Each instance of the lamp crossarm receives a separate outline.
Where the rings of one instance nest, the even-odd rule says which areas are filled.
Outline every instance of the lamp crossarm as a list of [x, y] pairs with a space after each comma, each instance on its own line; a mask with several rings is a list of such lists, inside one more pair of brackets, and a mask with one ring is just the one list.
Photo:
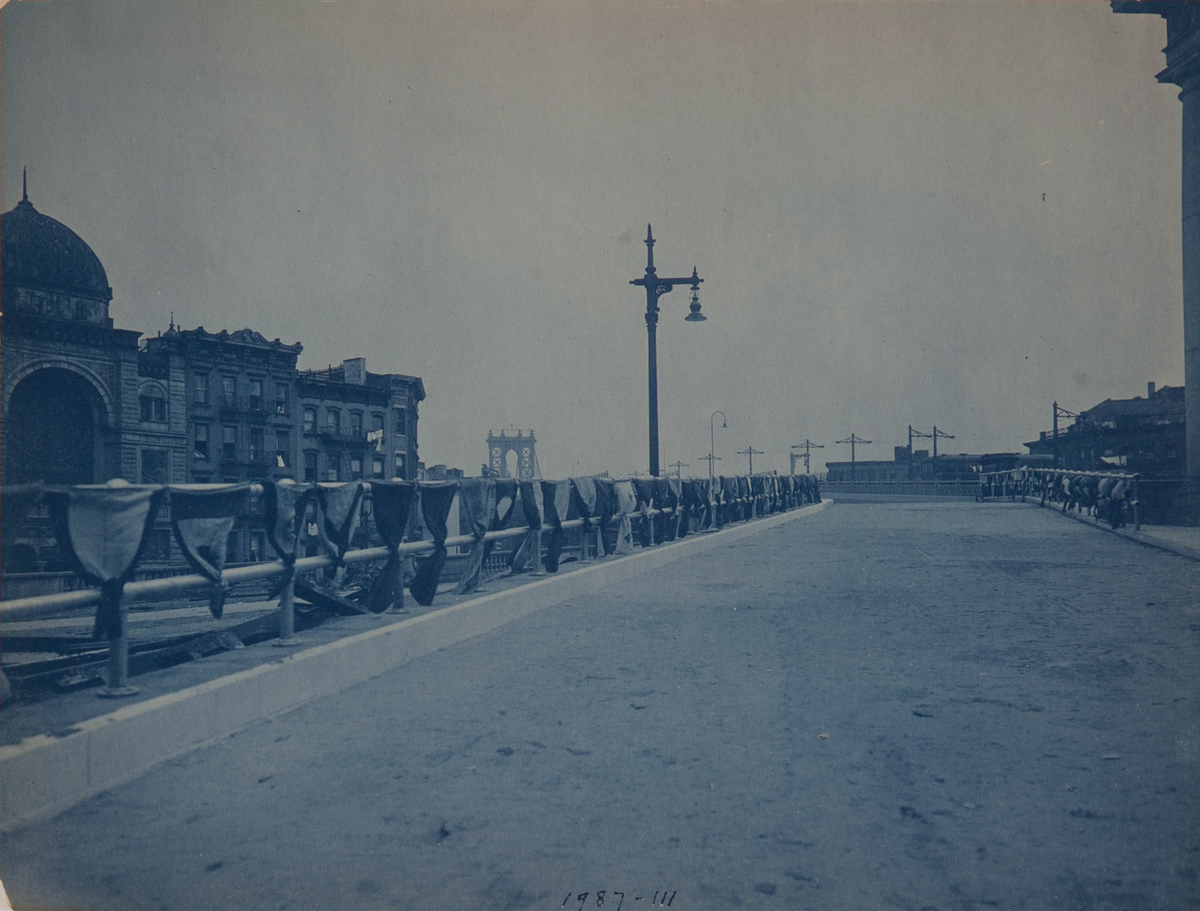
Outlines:
[[704, 279], [695, 279], [691, 277], [681, 278], [662, 278], [655, 276], [650, 276], [629, 281], [631, 285], [646, 287], [655, 287], [657, 294], [667, 293], [677, 285], [685, 284], [691, 286], [703, 283]]

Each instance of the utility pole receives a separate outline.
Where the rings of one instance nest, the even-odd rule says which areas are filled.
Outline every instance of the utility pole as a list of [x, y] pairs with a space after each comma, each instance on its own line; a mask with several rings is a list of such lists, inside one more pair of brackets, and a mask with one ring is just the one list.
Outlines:
[[938, 430], [938, 428], [934, 424], [932, 437], [933, 439], [933, 457], [936, 461], [937, 455], [937, 442], [938, 438], [947, 439], [955, 439], [955, 437]]
[[1053, 446], [1054, 468], [1060, 467], [1059, 438], [1059, 417], [1071, 417], [1078, 418], [1077, 414], [1059, 406], [1056, 400], [1053, 404]]
[[871, 441], [858, 438], [852, 433], [849, 438], [839, 441], [835, 441], [836, 445], [850, 444], [852, 449], [852, 481], [856, 480], [856, 470], [855, 466], [856, 462], [855, 449], [856, 444], [861, 444], [865, 445], [873, 443]]
[[671, 467], [676, 467], [677, 471], [677, 479], [681, 480], [681, 467], [689, 467], [688, 463], [683, 463], [678, 461], [675, 463], [671, 463]]
[[736, 454], [747, 454], [749, 457], [749, 473], [753, 475], [753, 454], [764, 454], [763, 451], [755, 450], [752, 445], [746, 450], [740, 451]]
[[[914, 438], [934, 438], [933, 435], [924, 433], [913, 429], [911, 425], [908, 426], [908, 444], [909, 466], [909, 481], [915, 480], [914, 462], [913, 455], [913, 446], [912, 442]], [[936, 451], [936, 440], [935, 442], [935, 453]]]
[[824, 448], [824, 445], [812, 443], [807, 437], [804, 443], [792, 445], [791, 449], [804, 449], [803, 455], [796, 453], [791, 453], [791, 469], [790, 473], [794, 476], [795, 462], [798, 459], [803, 458], [805, 466], [805, 474], [810, 473], [810, 450], [816, 448]]
[[710, 465], [710, 481], [715, 477], [713, 463], [720, 460], [722, 458], [712, 455], [712, 453], [699, 457], [702, 460], [708, 461]]

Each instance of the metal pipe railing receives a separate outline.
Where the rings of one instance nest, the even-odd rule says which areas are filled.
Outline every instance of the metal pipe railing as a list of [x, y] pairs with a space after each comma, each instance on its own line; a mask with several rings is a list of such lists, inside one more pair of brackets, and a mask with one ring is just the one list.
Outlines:
[[[210, 578], [195, 573], [129, 582], [124, 586], [118, 608], [118, 632], [109, 637], [108, 684], [99, 694], [110, 697], [134, 695], [138, 690], [128, 684], [127, 608], [132, 603], [173, 598], [192, 592], [211, 591], [214, 585]], [[97, 605], [101, 599], [100, 589], [85, 589], [76, 591], [29, 597], [0, 602], [0, 621], [42, 619]], [[230, 568], [223, 571], [219, 585], [226, 586], [259, 582], [282, 577], [290, 572], [283, 559]], [[282, 646], [296, 645], [294, 618], [294, 580], [289, 580], [279, 594], [279, 636], [275, 644]], [[486, 532], [481, 543], [474, 535], [458, 535], [447, 538], [443, 544], [449, 548], [528, 536], [532, 530], [528, 525]], [[338, 561], [330, 554], [295, 559], [290, 569], [294, 575], [338, 566]], [[390, 555], [388, 547], [378, 546], [346, 551], [340, 563], [353, 564], [384, 560]], [[620, 523], [625, 519], [652, 519], [661, 515], [679, 516], [683, 505], [672, 508], [653, 508], [612, 515], [608, 524]], [[593, 518], [563, 520], [557, 527], [568, 531], [590, 524], [596, 527], [597, 557], [601, 551], [602, 525]], [[413, 555], [434, 550], [437, 545], [430, 540], [401, 543], [396, 550], [403, 555]], [[226, 488], [225, 484], [180, 484], [173, 487], [189, 490], [204, 490]], [[727, 509], [755, 503], [755, 497], [738, 498], [720, 504]], [[248, 485], [250, 496], [261, 497], [265, 488], [259, 482]], [[540, 544], [534, 553], [534, 561], [538, 571], [543, 569]], [[588, 561], [588, 541], [584, 540], [581, 550], [582, 558]], [[557, 526], [544, 523], [537, 532], [553, 531]], [[370, 496], [370, 483], [364, 482], [364, 495]], [[651, 522], [650, 543], [657, 544]], [[336, 487], [340, 485], [325, 483], [319, 486]], [[710, 501], [711, 508], [719, 501]]]
[[[1074, 478], [1114, 479], [1129, 482], [1132, 486], [1132, 496], [1124, 499], [1131, 504], [1133, 509], [1134, 531], [1140, 531], [1139, 474], [1123, 472], [1093, 471], [1040, 468], [1018, 468], [1006, 470], [989, 472], [980, 475], [980, 488], [994, 483], [993, 478], [1006, 477], [1014, 482], [1025, 482], [1019, 494], [1024, 502], [1026, 495], [1037, 494], [1041, 496], [1040, 506], [1044, 506], [1051, 494], [1059, 492], [1052, 486], [1054, 481], [1063, 477]], [[1093, 513], [1093, 518], [1099, 521], [1099, 514]], [[1037, 485], [1028, 485], [1028, 481], [1034, 481]], [[1017, 496], [1015, 491], [1009, 495]], [[981, 494], [979, 500], [985, 499]], [[1055, 502], [1061, 501], [1056, 497]]]
[[[0, 602], [0, 620], [11, 621], [48, 618], [65, 609], [90, 607], [100, 603], [100, 589], [85, 589], [72, 592], [36, 596]], [[163, 578], [126, 583], [123, 599], [126, 603], [161, 599], [210, 588], [214, 583], [208, 577], [193, 573]], [[244, 584], [268, 580], [284, 575], [287, 569], [283, 561], [277, 560], [227, 569], [222, 575], [222, 582], [227, 585]], [[353, 564], [387, 559], [388, 547], [378, 546], [348, 551], [343, 558], [342, 563]], [[337, 566], [337, 561], [330, 555], [297, 558], [293, 565], [297, 574]], [[524, 526], [485, 533], [484, 541], [492, 541], [522, 536], [529, 533], [529, 527]], [[433, 540], [401, 543], [397, 550], [402, 554], [417, 554], [435, 549]], [[445, 544], [447, 548], [472, 544], [476, 541], [470, 534], [447, 537]], [[571, 529], [584, 526], [583, 518], [561, 522], [562, 529]], [[542, 532], [553, 530], [553, 526], [543, 524]], [[649, 510], [649, 516], [658, 515], [660, 510]]]

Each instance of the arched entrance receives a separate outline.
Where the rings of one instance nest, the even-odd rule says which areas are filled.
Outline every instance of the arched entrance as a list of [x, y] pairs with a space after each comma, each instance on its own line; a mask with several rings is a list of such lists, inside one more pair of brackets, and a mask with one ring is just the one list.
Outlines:
[[56, 368], [38, 370], [19, 382], [12, 393], [5, 422], [5, 479], [7, 483], [22, 483], [40, 480], [53, 484], [93, 483], [97, 479], [96, 470], [99, 428], [97, 393], [85, 379], [72, 371]]

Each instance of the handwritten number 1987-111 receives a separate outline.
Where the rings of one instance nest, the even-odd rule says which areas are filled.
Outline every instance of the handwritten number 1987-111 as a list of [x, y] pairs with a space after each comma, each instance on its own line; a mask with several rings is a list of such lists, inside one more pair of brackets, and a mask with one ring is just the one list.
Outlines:
[[[625, 898], [625, 893], [614, 890], [601, 890], [594, 893], [585, 892], [577, 893], [568, 893], [561, 906], [565, 907], [573, 900], [579, 902], [579, 911], [588, 906], [589, 897], [593, 899], [595, 907], [604, 907], [609, 900], [608, 895], [617, 898], [618, 902], [614, 911], [620, 911], [622, 905]], [[650, 901], [650, 906], [671, 907], [677, 892], [664, 890], [660, 893], [656, 891]], [[632, 900], [637, 902], [645, 901], [647, 897], [643, 895], [633, 895]]]

